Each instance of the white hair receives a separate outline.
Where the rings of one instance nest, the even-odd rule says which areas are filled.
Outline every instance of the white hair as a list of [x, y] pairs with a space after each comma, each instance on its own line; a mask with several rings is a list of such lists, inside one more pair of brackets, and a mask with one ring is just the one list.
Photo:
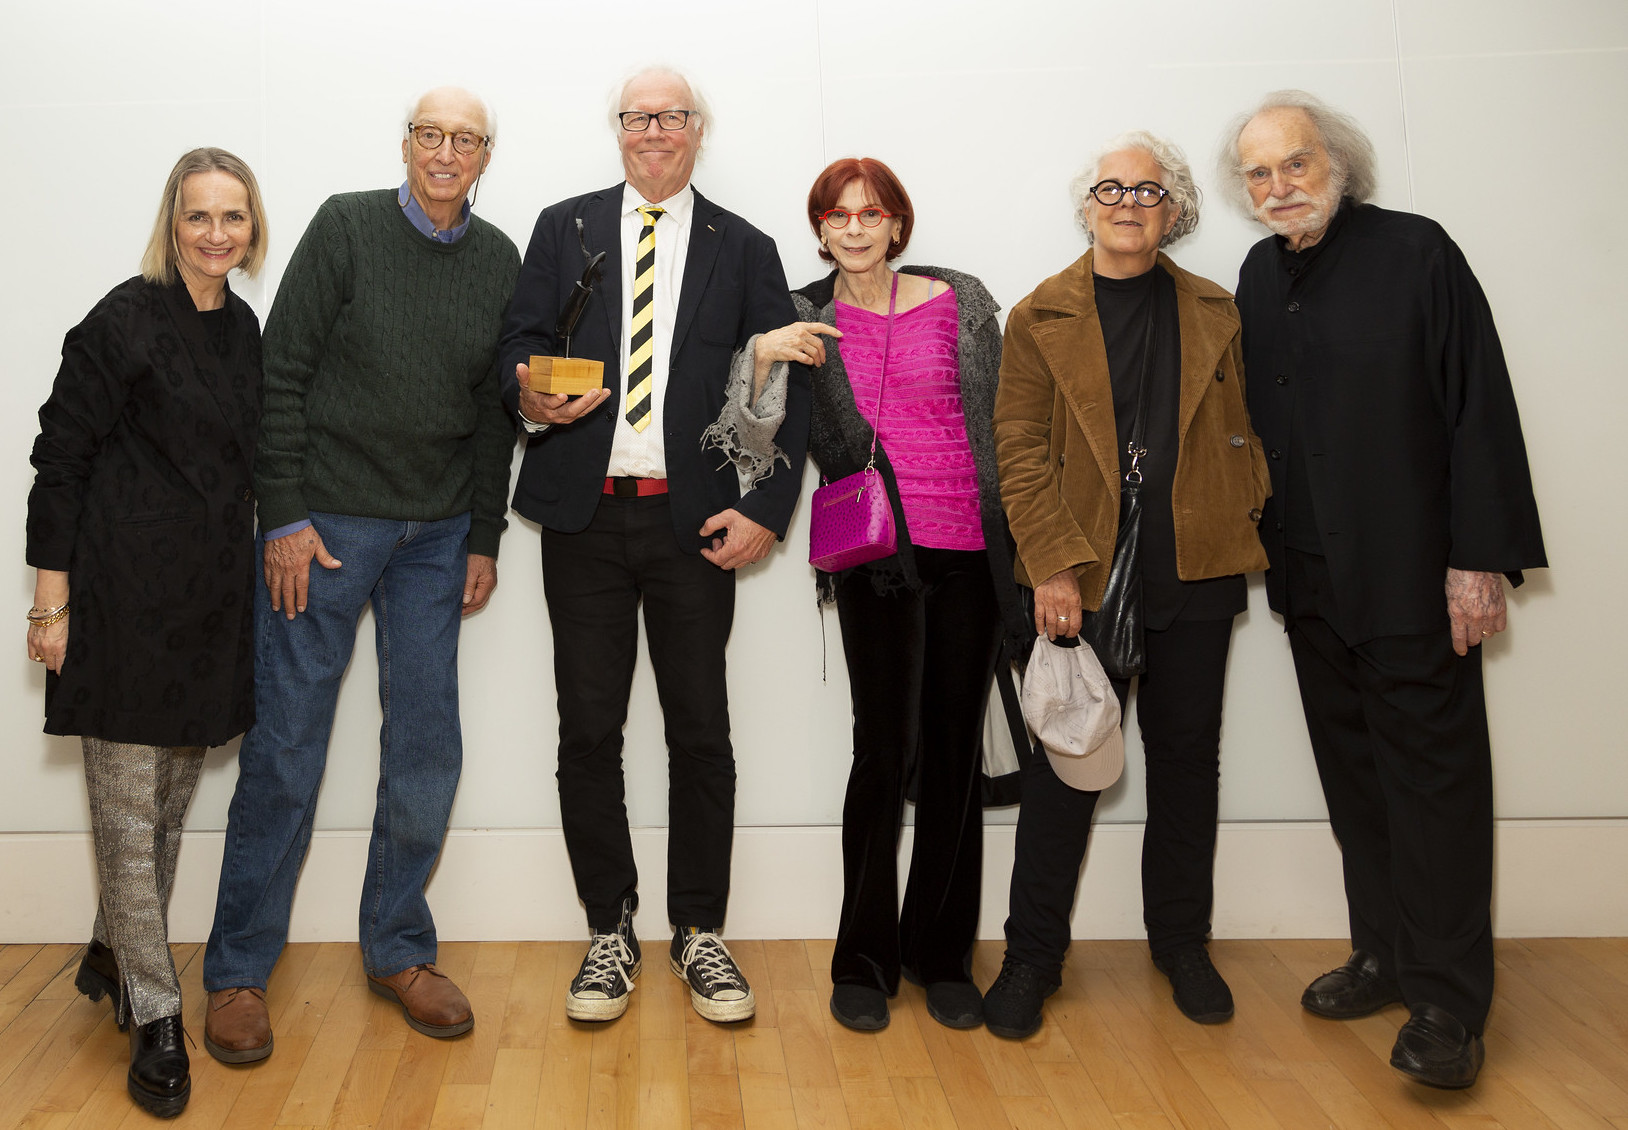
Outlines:
[[408, 103], [404, 109], [401, 124], [401, 133], [405, 135], [424, 101], [432, 95], [443, 91], [450, 92], [455, 91], [470, 98], [480, 106], [485, 123], [484, 132], [494, 146], [498, 133], [496, 116], [490, 104], [482, 97], [466, 88], [455, 86], [438, 86], [426, 90]]
[[1355, 118], [1331, 107], [1315, 96], [1303, 90], [1289, 89], [1268, 93], [1256, 107], [1237, 116], [1229, 123], [1217, 161], [1217, 173], [1227, 188], [1227, 197], [1252, 218], [1256, 211], [1249, 195], [1239, 144], [1242, 132], [1259, 115], [1275, 109], [1299, 109], [1308, 116], [1329, 159], [1331, 176], [1339, 195], [1350, 197], [1357, 203], [1364, 203], [1372, 197], [1377, 187], [1377, 161], [1371, 141]]
[[1134, 130], [1116, 136], [1096, 151], [1085, 166], [1072, 180], [1069, 187], [1076, 223], [1092, 242], [1093, 237], [1085, 218], [1086, 201], [1093, 199], [1088, 191], [1097, 181], [1102, 161], [1110, 154], [1128, 150], [1146, 152], [1162, 170], [1171, 202], [1180, 209], [1178, 219], [1159, 244], [1161, 248], [1168, 247], [1195, 230], [1198, 225], [1202, 195], [1195, 182], [1185, 155], [1177, 145], [1146, 131]]
[[611, 88], [608, 98], [608, 122], [615, 136], [623, 133], [619, 115], [622, 111], [624, 97], [629, 86], [640, 79], [652, 76], [663, 76], [680, 82], [689, 90], [691, 105], [687, 107], [671, 107], [677, 109], [691, 109], [699, 119], [697, 156], [704, 150], [713, 120], [710, 104], [701, 90], [684, 72], [665, 64], [655, 64], [641, 67], [629, 73]]

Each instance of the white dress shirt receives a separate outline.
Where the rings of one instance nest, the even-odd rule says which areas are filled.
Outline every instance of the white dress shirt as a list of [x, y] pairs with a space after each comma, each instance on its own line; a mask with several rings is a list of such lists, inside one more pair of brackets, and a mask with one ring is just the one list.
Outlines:
[[626, 420], [627, 376], [631, 346], [633, 295], [638, 241], [645, 221], [636, 209], [649, 204], [631, 184], [624, 185], [621, 219], [621, 313], [619, 369], [623, 377], [613, 405], [617, 417], [606, 475], [666, 478], [663, 419], [664, 400], [680, 293], [687, 256], [695, 194], [689, 185], [658, 205], [666, 212], [654, 225], [656, 244], [653, 289], [652, 407], [649, 425], [640, 433]]

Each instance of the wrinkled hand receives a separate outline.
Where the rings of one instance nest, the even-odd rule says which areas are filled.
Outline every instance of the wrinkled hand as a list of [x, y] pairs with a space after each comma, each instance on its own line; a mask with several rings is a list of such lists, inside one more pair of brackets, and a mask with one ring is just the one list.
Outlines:
[[710, 548], [702, 547], [701, 554], [704, 558], [723, 570], [731, 570], [757, 562], [766, 556], [776, 541], [776, 534], [731, 508], [707, 519], [699, 532], [704, 537], [723, 531], [723, 536], [713, 536]]
[[611, 395], [608, 388], [597, 389], [576, 397], [559, 394], [536, 393], [531, 391], [529, 366], [519, 362], [516, 366], [516, 378], [519, 385], [519, 408], [522, 415], [532, 423], [556, 426], [572, 423], [604, 402]]
[[61, 673], [65, 657], [71, 615], [48, 626], [29, 625], [27, 633], [28, 654], [32, 662], [37, 657], [43, 657], [43, 664], [48, 670]]
[[482, 609], [490, 598], [497, 584], [497, 573], [495, 557], [470, 553], [467, 557], [466, 580], [463, 593], [462, 615], [467, 616]]
[[1466, 655], [1469, 649], [1507, 628], [1507, 613], [1503, 575], [1495, 572], [1469, 571], [1447, 568], [1445, 587], [1454, 651], [1460, 656]]
[[266, 541], [264, 551], [264, 572], [273, 610], [284, 612], [289, 621], [307, 608], [310, 566], [313, 559], [326, 569], [338, 569], [342, 563], [328, 552], [315, 528], [306, 527], [288, 535]]
[[761, 334], [756, 341], [754, 357], [755, 369], [764, 373], [773, 362], [782, 361], [816, 365], [824, 364], [826, 357], [826, 346], [821, 334], [840, 339], [843, 335], [835, 327], [819, 322], [798, 322]]
[[1071, 569], [1063, 569], [1035, 588], [1035, 624], [1037, 632], [1045, 634], [1050, 641], [1061, 636], [1072, 638], [1078, 635], [1082, 613], [1081, 594], [1077, 579]]

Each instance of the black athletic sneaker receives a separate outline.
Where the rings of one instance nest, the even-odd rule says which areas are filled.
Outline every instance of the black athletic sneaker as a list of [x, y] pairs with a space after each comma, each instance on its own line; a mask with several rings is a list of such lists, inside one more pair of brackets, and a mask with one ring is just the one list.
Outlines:
[[587, 953], [568, 990], [565, 1011], [569, 1018], [581, 1021], [604, 1021], [620, 1017], [627, 1010], [636, 977], [641, 967], [639, 944], [632, 925], [633, 899], [624, 900], [619, 921], [610, 932], [593, 931]]
[[1196, 943], [1153, 958], [1155, 966], [1168, 977], [1173, 987], [1173, 998], [1179, 1010], [1192, 1021], [1202, 1024], [1222, 1023], [1234, 1015], [1234, 1002], [1230, 989], [1211, 961], [1204, 943]]
[[1009, 957], [1004, 958], [1001, 970], [983, 999], [983, 1016], [985, 1027], [994, 1035], [1012, 1039], [1022, 1039], [1034, 1034], [1041, 1026], [1043, 1001], [1060, 988], [1060, 980], [1036, 967]]
[[704, 1018], [719, 1022], [732, 1022], [750, 1019], [755, 1013], [755, 997], [724, 943], [714, 930], [701, 927], [679, 927], [670, 946], [670, 967], [674, 974], [688, 982], [693, 1008]]

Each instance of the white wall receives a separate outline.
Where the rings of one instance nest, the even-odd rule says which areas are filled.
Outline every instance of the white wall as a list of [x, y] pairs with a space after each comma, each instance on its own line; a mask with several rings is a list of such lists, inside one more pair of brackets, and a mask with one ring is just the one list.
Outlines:
[[[811, 178], [834, 157], [869, 153], [890, 162], [913, 194], [919, 219], [909, 259], [978, 273], [1006, 308], [1085, 249], [1068, 213], [1065, 183], [1096, 143], [1126, 128], [1147, 127], [1183, 144], [1209, 197], [1198, 234], [1174, 249], [1182, 264], [1230, 286], [1246, 247], [1263, 233], [1225, 207], [1209, 170], [1224, 121], [1268, 89], [1302, 85], [1359, 116], [1381, 156], [1380, 204], [1435, 216], [1461, 243], [1494, 305], [1515, 379], [1552, 566], [1512, 597], [1511, 630], [1488, 645], [1498, 813], [1506, 820], [1628, 817], [1627, 710], [1614, 626], [1628, 623], [1628, 591], [1614, 575], [1628, 551], [1622, 515], [1628, 397], [1612, 347], [1628, 302], [1616, 265], [1628, 228], [1616, 195], [1628, 174], [1619, 115], [1628, 102], [1628, 6], [1617, 0], [1348, 0], [1337, 7], [1277, 0], [1168, 0], [1154, 7], [1053, 0], [769, 4], [698, 0], [655, 22], [652, 55], [689, 69], [707, 89], [717, 115], [696, 184], [777, 238], [793, 286], [822, 272], [800, 210]], [[0, 42], [0, 118], [10, 126], [0, 203], [7, 239], [0, 279], [0, 338], [8, 347], [1, 419], [0, 528], [12, 549], [14, 607], [21, 612], [33, 593], [22, 550], [29, 449], [65, 331], [114, 283], [134, 273], [164, 175], [180, 151], [205, 143], [234, 149], [258, 171], [272, 216], [270, 269], [238, 289], [265, 316], [287, 257], [315, 207], [331, 192], [400, 183], [399, 115], [418, 89], [453, 80], [482, 91], [499, 111], [500, 139], [476, 208], [523, 245], [540, 206], [620, 179], [603, 94], [630, 58], [614, 6], [486, 0], [451, 5], [285, 0], [219, 5], [87, 0], [72, 5], [12, 4]], [[837, 824], [847, 766], [847, 689], [834, 617], [815, 613], [802, 509], [783, 548], [742, 578], [730, 664], [742, 827]], [[466, 768], [453, 819], [455, 829], [555, 829], [551, 663], [534, 529], [517, 517], [504, 541], [499, 592], [462, 638]], [[1323, 819], [1285, 643], [1257, 580], [1235, 637], [1224, 737], [1222, 818], [1232, 823]], [[38, 734], [43, 673], [23, 655], [21, 620], [0, 669], [0, 711], [8, 720], [0, 833], [81, 833], [88, 826], [76, 741]], [[317, 825], [337, 832], [370, 825], [378, 718], [372, 651], [364, 634], [343, 698]], [[665, 824], [664, 751], [652, 680], [642, 667], [627, 731], [630, 812], [640, 826]], [[234, 779], [233, 747], [213, 752], [188, 827], [220, 830]], [[1144, 811], [1135, 755], [1099, 819], [1135, 824]], [[59, 898], [88, 903], [88, 890], [65, 879]]]

